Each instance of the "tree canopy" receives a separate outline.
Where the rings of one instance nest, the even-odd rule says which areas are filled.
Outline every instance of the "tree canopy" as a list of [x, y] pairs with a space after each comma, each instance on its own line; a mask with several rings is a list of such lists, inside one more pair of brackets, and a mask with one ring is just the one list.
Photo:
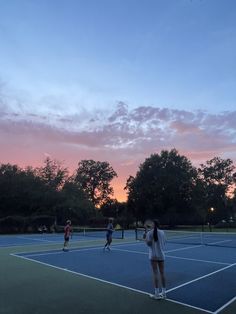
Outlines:
[[78, 165], [75, 176], [75, 182], [79, 185], [96, 207], [100, 206], [110, 198], [114, 193], [113, 187], [111, 186], [111, 182], [114, 177], [117, 177], [117, 174], [109, 164], [108, 162], [103, 162], [91, 160], [81, 160]]
[[133, 210], [138, 219], [143, 219], [146, 217], [163, 216], [168, 213], [169, 216], [175, 216], [176, 213], [186, 213], [190, 212], [194, 181], [196, 178], [197, 174], [196, 170], [185, 156], [180, 156], [175, 148], [170, 151], [163, 151], [159, 154], [153, 154], [141, 164], [135, 178], [131, 177], [128, 179], [126, 188], [129, 192], [128, 197], [128, 204]]
[[[230, 209], [228, 205], [230, 202], [229, 191], [232, 191], [235, 183], [236, 183], [236, 173], [234, 172], [235, 168], [231, 159], [222, 159], [219, 157], [215, 157], [204, 164], [201, 164], [198, 170], [199, 177], [203, 188], [202, 189], [201, 199], [204, 200], [204, 204], [206, 209], [214, 208], [214, 211], [216, 211], [216, 214], [211, 214], [211, 220], [215, 221], [230, 216]], [[204, 213], [206, 217], [210, 215], [209, 211], [208, 213]]]
[[68, 175], [67, 169], [62, 167], [60, 163], [55, 160], [47, 158], [44, 163], [43, 167], [34, 169], [30, 167], [22, 169], [16, 165], [4, 164], [0, 164], [0, 218], [10, 216], [21, 216], [25, 217], [42, 216], [48, 215], [53, 217], [59, 223], [63, 224], [67, 218], [72, 218], [82, 224], [88, 222], [91, 217], [96, 214], [94, 206], [79, 185], [74, 182]]
[[[70, 176], [68, 169], [59, 161], [46, 158], [42, 166], [38, 168], [27, 167], [23, 169], [16, 165], [6, 164], [0, 164], [0, 225], [3, 218], [12, 226], [18, 223], [25, 227], [24, 217], [28, 217], [32, 220], [35, 216], [38, 222], [47, 220], [51, 224], [53, 220], [59, 224], [64, 224], [65, 220], [69, 218], [76, 224], [84, 225], [106, 217], [114, 217], [117, 222], [127, 226], [137, 221], [143, 221], [148, 218], [154, 218], [159, 217], [163, 223], [170, 225], [195, 223], [197, 224], [209, 222], [215, 223], [224, 220], [231, 221], [236, 219], [236, 172], [232, 160], [216, 157], [201, 164], [198, 168], [194, 167], [189, 159], [179, 154], [176, 149], [162, 151], [158, 154], [152, 154], [141, 164], [135, 176], [129, 176], [126, 183], [127, 201], [122, 203], [113, 198], [114, 191], [111, 182], [117, 175], [109, 163], [104, 161], [82, 160], [78, 163], [78, 168]], [[16, 221], [11, 220], [16, 216]]]

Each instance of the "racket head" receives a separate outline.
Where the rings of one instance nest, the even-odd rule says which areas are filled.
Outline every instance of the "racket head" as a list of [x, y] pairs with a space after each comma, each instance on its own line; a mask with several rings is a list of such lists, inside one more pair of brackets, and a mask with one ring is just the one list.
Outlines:
[[152, 220], [150, 219], [146, 219], [145, 223], [144, 224], [145, 229], [148, 230], [152, 229], [154, 226], [154, 224]]

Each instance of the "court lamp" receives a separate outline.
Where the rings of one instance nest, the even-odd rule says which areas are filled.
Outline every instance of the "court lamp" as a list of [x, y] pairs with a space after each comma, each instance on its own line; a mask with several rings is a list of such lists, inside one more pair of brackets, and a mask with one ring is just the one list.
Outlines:
[[[212, 219], [210, 219], [209, 228], [211, 232], [212, 230]], [[215, 207], [211, 207], [210, 209], [211, 215], [212, 215], [215, 209], [213, 208]], [[210, 218], [212, 218], [211, 216]]]

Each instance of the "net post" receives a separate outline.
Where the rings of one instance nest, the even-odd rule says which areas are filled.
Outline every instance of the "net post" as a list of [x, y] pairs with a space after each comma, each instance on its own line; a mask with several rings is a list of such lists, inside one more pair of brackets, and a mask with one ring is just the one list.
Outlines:
[[122, 239], [124, 239], [124, 228], [122, 228]]

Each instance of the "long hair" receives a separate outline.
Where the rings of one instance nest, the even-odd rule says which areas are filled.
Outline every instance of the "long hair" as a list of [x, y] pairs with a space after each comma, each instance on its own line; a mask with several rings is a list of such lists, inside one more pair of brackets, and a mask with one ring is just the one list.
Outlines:
[[158, 240], [158, 234], [157, 229], [158, 229], [160, 225], [159, 220], [156, 219], [153, 221], [154, 225], [154, 229], [153, 234], [154, 242], [157, 242]]

